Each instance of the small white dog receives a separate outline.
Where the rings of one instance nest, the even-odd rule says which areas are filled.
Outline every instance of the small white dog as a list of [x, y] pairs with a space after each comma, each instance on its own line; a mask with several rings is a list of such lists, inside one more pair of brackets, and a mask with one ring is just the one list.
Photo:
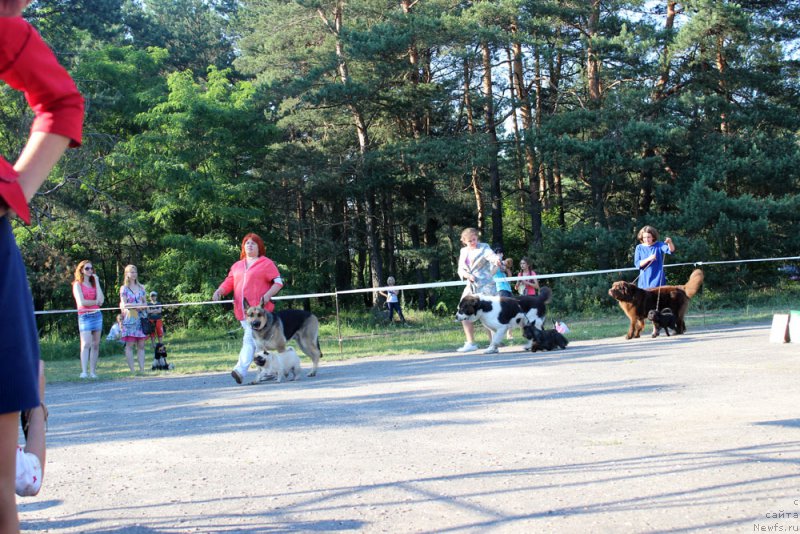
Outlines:
[[266, 362], [261, 372], [265, 375], [275, 376], [277, 382], [281, 382], [283, 378], [288, 378], [291, 371], [291, 380], [293, 381], [300, 377], [302, 371], [300, 359], [293, 347], [288, 347], [285, 351], [280, 353], [270, 352], [271, 353], [258, 352], [259, 359]]

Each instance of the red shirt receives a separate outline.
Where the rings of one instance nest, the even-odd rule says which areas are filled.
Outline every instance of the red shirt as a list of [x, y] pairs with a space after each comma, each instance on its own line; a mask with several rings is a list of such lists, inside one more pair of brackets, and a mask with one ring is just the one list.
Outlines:
[[[234, 313], [237, 319], [241, 321], [245, 319], [244, 300], [247, 300], [249, 305], [253, 306], [258, 305], [262, 297], [275, 283], [275, 279], [281, 276], [274, 262], [265, 256], [261, 256], [247, 269], [245, 258], [233, 264], [227, 276], [218, 289], [220, 295], [226, 295], [233, 289], [234, 301]], [[274, 304], [270, 300], [264, 308], [271, 312], [274, 308]]]
[[67, 137], [71, 140], [70, 146], [79, 146], [81, 142], [84, 108], [84, 101], [66, 70], [58, 63], [53, 53], [30, 24], [20, 17], [0, 17], [0, 78], [13, 88], [22, 91], [35, 115], [31, 131], [54, 133]]

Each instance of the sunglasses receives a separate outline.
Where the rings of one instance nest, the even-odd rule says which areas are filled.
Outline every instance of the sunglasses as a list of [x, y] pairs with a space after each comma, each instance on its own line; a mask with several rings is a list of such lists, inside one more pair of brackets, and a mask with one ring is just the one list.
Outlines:
[[85, 271], [89, 271], [93, 270], [93, 267], [92, 266], [86, 266], [83, 268]]

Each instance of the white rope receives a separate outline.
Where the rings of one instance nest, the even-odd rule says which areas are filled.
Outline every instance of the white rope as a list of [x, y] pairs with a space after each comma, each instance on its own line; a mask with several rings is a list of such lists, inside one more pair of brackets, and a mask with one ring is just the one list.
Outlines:
[[[364, 288], [321, 293], [313, 293], [294, 295], [283, 295], [272, 297], [272, 301], [285, 300], [294, 300], [310, 298], [333, 297], [340, 295], [377, 292], [389, 289], [396, 290], [408, 290], [464, 286], [469, 282], [460, 280], [456, 281], [374, 287], [376, 288]], [[513, 282], [521, 280], [530, 280], [535, 278], [541, 280], [555, 278], [585, 276], [639, 270], [635, 267], [612, 269], [548, 274], [499, 278], [493, 280], [498, 281], [504, 281]], [[761, 262], [800, 260], [800, 256], [739, 260], [702, 262], [702, 261], [671, 264], [664, 266], [669, 268], [681, 266], [696, 266]], [[163, 308], [174, 308], [188, 306], [231, 304], [234, 300], [221, 300], [217, 301], [207, 301], [165, 304], [157, 305]], [[76, 309], [36, 311], [35, 315], [43, 315], [67, 313], [77, 313]], [[101, 308], [97, 311], [121, 311], [117, 306], [107, 308]], [[132, 309], [147, 308], [151, 305], [128, 306]]]

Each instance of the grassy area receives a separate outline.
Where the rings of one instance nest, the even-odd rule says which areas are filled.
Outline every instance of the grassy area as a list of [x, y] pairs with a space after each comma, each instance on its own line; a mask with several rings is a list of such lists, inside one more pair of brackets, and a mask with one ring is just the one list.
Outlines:
[[[451, 316], [443, 317], [408, 309], [405, 313], [409, 323], [405, 326], [387, 323], [379, 314], [347, 312], [342, 314], [338, 326], [335, 317], [322, 317], [321, 344], [325, 361], [373, 356], [451, 351], [464, 343], [462, 327]], [[228, 372], [236, 362], [241, 342], [241, 331], [236, 329], [237, 323], [231, 321], [230, 330], [207, 329], [196, 332], [185, 330], [170, 332], [166, 340], [169, 351], [169, 361], [175, 365], [174, 371], [149, 371], [152, 364], [152, 349], [147, 344], [145, 376], [167, 374], [188, 374], [208, 372]], [[774, 313], [788, 311], [789, 303], [785, 294], [755, 296], [742, 303], [720, 303], [711, 298], [697, 298], [690, 309], [687, 323], [690, 329], [706, 326], [769, 321]], [[80, 368], [78, 358], [79, 342], [76, 331], [75, 337], [66, 339], [46, 338], [41, 341], [42, 356], [46, 363], [49, 382], [77, 381]], [[572, 341], [623, 336], [627, 328], [627, 319], [616, 309], [589, 317], [570, 318], [552, 315], [567, 322], [571, 330], [567, 337]], [[98, 371], [101, 381], [133, 377], [129, 372], [122, 345], [103, 340]], [[477, 338], [480, 345], [488, 342], [484, 332], [479, 327]], [[523, 340], [521, 333], [516, 330], [514, 343], [521, 344]]]

